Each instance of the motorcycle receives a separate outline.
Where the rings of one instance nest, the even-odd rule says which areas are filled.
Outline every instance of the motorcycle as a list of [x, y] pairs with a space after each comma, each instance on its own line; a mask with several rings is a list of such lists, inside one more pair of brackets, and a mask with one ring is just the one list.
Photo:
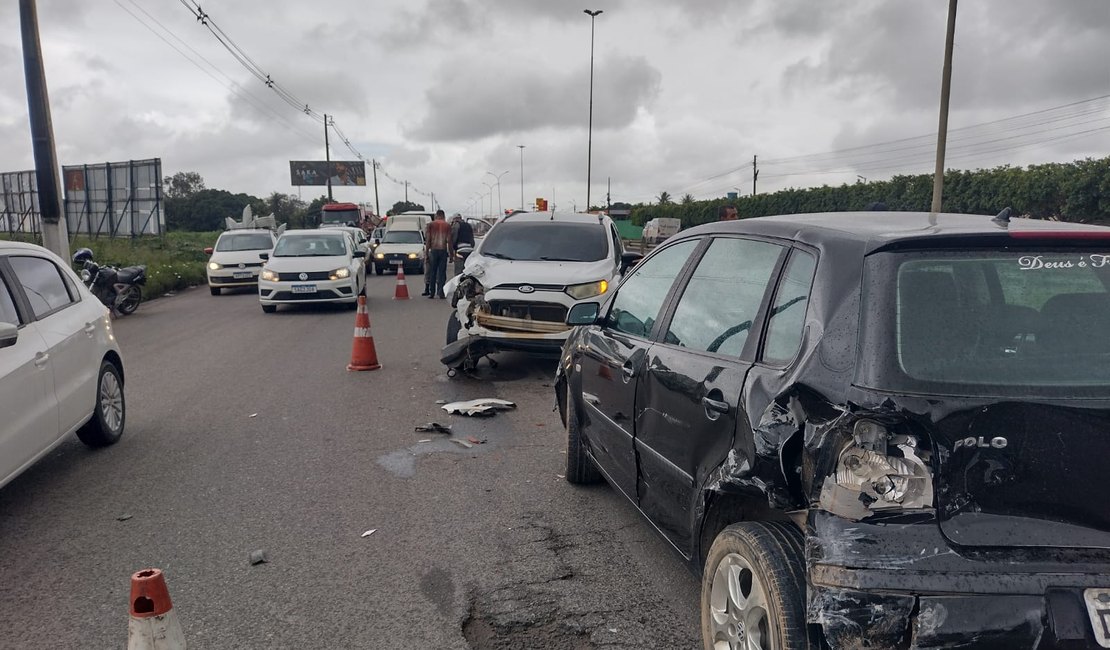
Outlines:
[[122, 315], [129, 315], [137, 309], [142, 299], [142, 292], [140, 287], [146, 283], [146, 265], [118, 268], [97, 264], [93, 259], [93, 254], [90, 249], [81, 248], [73, 256], [73, 263], [81, 265], [80, 277], [93, 294], [109, 309]]

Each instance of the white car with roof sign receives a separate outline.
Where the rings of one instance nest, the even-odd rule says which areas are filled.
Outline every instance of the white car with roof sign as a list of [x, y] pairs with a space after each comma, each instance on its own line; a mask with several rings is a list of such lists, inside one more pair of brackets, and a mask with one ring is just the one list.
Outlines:
[[356, 249], [349, 235], [344, 232], [324, 229], [320, 230], [289, 230], [279, 237], [272, 253], [259, 256], [266, 261], [259, 279], [259, 297], [263, 312], [273, 313], [279, 304], [320, 303], [345, 303], [354, 308], [365, 287], [365, 252]]
[[220, 295], [222, 289], [257, 285], [259, 274], [263, 265], [258, 254], [272, 251], [277, 237], [270, 229], [240, 229], [226, 231], [220, 235], [214, 247], [205, 249], [205, 253], [211, 255], [206, 266], [208, 283], [212, 295]]

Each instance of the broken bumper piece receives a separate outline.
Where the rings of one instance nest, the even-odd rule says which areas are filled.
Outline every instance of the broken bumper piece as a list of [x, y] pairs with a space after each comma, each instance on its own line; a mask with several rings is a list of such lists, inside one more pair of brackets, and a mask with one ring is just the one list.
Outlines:
[[853, 522], [817, 510], [810, 514], [807, 548], [811, 586], [807, 606], [807, 622], [820, 625], [831, 648], [1038, 648], [1099, 648], [1096, 625], [1110, 624], [1110, 611], [1105, 622], [1088, 613], [1083, 593], [1091, 588], [1110, 588], [1110, 554], [1100, 550], [1066, 555], [1055, 549], [1034, 550], [1008, 549], [959, 552], [944, 539], [934, 521], [923, 518], [876, 523]]

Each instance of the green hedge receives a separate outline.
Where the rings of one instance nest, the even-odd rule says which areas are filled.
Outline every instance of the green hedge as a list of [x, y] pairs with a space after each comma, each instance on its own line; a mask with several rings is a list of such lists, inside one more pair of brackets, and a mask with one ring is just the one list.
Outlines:
[[[1017, 213], [1035, 218], [1082, 222], [1110, 222], [1110, 157], [1063, 163], [1053, 163], [1024, 167], [1003, 167], [971, 171], [949, 170], [945, 175], [943, 211], [976, 214], [996, 214], [1006, 207], [1012, 207]], [[632, 206], [631, 221], [640, 225], [655, 217], [680, 218], [684, 227], [717, 221], [719, 206], [735, 205], [741, 218], [771, 215], [866, 210], [872, 203], [883, 202], [890, 211], [929, 211], [932, 195], [932, 174], [897, 176], [885, 181], [786, 190], [733, 200], [719, 199], [682, 204]]]

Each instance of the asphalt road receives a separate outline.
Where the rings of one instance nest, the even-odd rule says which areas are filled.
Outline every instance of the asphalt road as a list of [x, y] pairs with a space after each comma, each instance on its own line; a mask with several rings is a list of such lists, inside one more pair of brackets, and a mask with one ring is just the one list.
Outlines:
[[[439, 360], [448, 302], [419, 298], [421, 277], [409, 277], [412, 301], [393, 301], [393, 277], [370, 277], [370, 314], [381, 371], [348, 374], [354, 313], [345, 309], [302, 307], [263, 315], [253, 292], [212, 297], [202, 287], [148, 303], [115, 324], [125, 358], [127, 410], [126, 436], [112, 448], [92, 452], [72, 439], [0, 491], [0, 648], [120, 648], [126, 644], [130, 574], [150, 566], [163, 569], [190, 648], [691, 648], [698, 645], [698, 581], [626, 500], [605, 486], [578, 488], [562, 480], [565, 441], [550, 386], [555, 360], [502, 355], [496, 371], [483, 365], [479, 379], [447, 379]], [[446, 415], [436, 401], [500, 396], [520, 407], [485, 420]], [[414, 425], [432, 421], [453, 425], [455, 438], [474, 436], [487, 442], [467, 449], [441, 434], [415, 433]], [[270, 561], [252, 567], [248, 556], [264, 548]]]

